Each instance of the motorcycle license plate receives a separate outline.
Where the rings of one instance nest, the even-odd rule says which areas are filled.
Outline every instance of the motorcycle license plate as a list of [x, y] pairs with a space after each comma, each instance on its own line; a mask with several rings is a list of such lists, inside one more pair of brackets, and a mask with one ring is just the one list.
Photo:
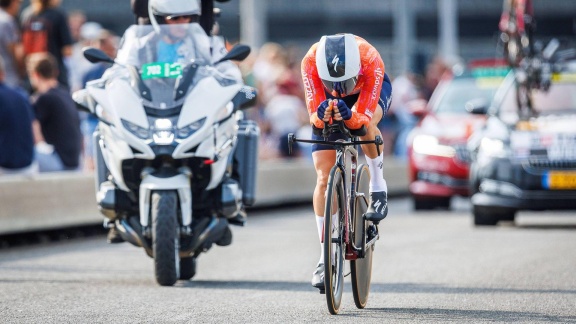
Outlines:
[[177, 63], [149, 63], [142, 66], [141, 76], [144, 80], [148, 79], [157, 78], [174, 78], [178, 77], [182, 75], [182, 68], [181, 64]]
[[576, 172], [564, 172], [552, 171], [543, 176], [543, 186], [548, 189], [576, 189]]

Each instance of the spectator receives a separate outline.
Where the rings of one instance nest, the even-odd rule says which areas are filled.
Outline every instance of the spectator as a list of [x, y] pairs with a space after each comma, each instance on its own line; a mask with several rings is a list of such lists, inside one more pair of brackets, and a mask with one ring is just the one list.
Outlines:
[[57, 80], [62, 85], [69, 88], [68, 73], [68, 60], [72, 53], [72, 46], [73, 42], [68, 25], [67, 17], [65, 13], [58, 8], [60, 4], [61, 0], [31, 0], [31, 4], [22, 15], [22, 35], [25, 55], [28, 56], [35, 53], [49, 53], [56, 59], [59, 72]]
[[305, 103], [300, 96], [295, 95], [295, 88], [299, 90], [299, 84], [289, 79], [280, 79], [277, 86], [278, 90], [272, 97], [267, 104], [264, 111], [266, 120], [270, 123], [270, 134], [277, 144], [280, 157], [292, 157], [298, 155], [298, 146], [295, 142], [293, 146], [294, 151], [292, 156], [289, 155], [287, 137], [288, 133], [296, 133], [302, 125], [307, 124], [308, 117], [305, 113], [306, 109]]
[[37, 121], [34, 122], [34, 133], [38, 163], [41, 172], [50, 171], [75, 170], [79, 168], [79, 162], [82, 145], [82, 138], [77, 110], [68, 90], [59, 85], [57, 78], [58, 74], [58, 66], [55, 59], [49, 53], [38, 53], [30, 56], [27, 64], [27, 68], [31, 84], [36, 91], [36, 99], [33, 104]]
[[418, 120], [412, 113], [410, 109], [410, 103], [419, 98], [419, 89], [416, 75], [409, 73], [405, 73], [395, 78], [392, 83], [392, 86], [394, 90], [394, 95], [392, 98], [390, 110], [393, 112], [397, 119], [399, 129], [394, 146], [394, 155], [398, 158], [403, 160], [407, 159], [407, 146], [406, 142], [410, 131], [414, 128]]
[[425, 76], [424, 85], [422, 89], [421, 96], [424, 100], [429, 100], [433, 92], [440, 81], [445, 74], [445, 72], [449, 72], [449, 68], [446, 62], [440, 58], [436, 57], [429, 63], [426, 69]]
[[81, 10], [76, 10], [69, 13], [68, 18], [68, 23], [71, 37], [74, 43], [81, 41], [81, 27], [85, 24], [87, 20], [86, 15]]
[[34, 144], [32, 130], [33, 113], [32, 108], [26, 98], [16, 91], [8, 86], [4, 83], [5, 75], [5, 64], [0, 56], [0, 175], [7, 174], [30, 174], [35, 173], [37, 167], [33, 160], [34, 156]]
[[19, 29], [15, 18], [19, 13], [21, 1], [19, 0], [0, 0], [0, 56], [4, 61], [4, 83], [12, 87], [16, 87], [20, 85], [20, 79], [19, 70], [23, 65]]
[[[92, 137], [93, 134], [96, 129], [98, 123], [98, 119], [91, 115], [87, 115], [82, 121], [82, 130], [84, 138], [84, 165], [85, 169], [90, 171], [94, 169], [94, 149]], [[99, 35], [95, 45], [110, 57], [114, 58], [116, 57], [118, 41], [116, 36], [107, 30], [102, 30]], [[110, 63], [99, 63], [93, 66], [82, 76], [82, 84], [84, 88], [87, 82], [101, 78], [106, 70], [110, 67]]]
[[74, 11], [69, 16], [68, 20], [73, 41], [72, 52], [70, 58], [70, 63], [73, 67], [69, 72], [69, 81], [71, 92], [79, 90], [83, 87], [82, 82], [82, 78], [93, 66], [83, 55], [83, 48], [87, 46], [95, 46], [95, 44], [102, 28], [101, 24], [94, 22], [86, 22], [86, 16], [80, 11]]
[[279, 44], [270, 42], [263, 45], [260, 49], [257, 58], [253, 65], [253, 73], [259, 93], [259, 99], [263, 105], [266, 105], [267, 103], [277, 91], [276, 80], [286, 71], [287, 61], [287, 56], [284, 48]]

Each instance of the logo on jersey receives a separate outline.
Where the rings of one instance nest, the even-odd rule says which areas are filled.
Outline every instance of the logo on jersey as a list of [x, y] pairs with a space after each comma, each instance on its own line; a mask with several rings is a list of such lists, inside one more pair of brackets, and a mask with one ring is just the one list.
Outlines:
[[303, 83], [305, 91], [306, 101], [309, 102], [313, 100], [313, 93], [310, 81], [306, 72], [303, 72], [302, 77], [303, 75]]
[[383, 72], [381, 68], [379, 68], [374, 71], [375, 78], [375, 82], [374, 87], [372, 93], [371, 99], [375, 100], [376, 99], [379, 97], [379, 93], [378, 88], [382, 81], [381, 81], [383, 78]]

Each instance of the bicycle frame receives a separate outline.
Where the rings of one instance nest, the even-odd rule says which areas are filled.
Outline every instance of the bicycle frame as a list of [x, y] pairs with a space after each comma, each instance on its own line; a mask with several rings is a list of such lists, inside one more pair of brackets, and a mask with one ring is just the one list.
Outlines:
[[[346, 204], [344, 229], [345, 229], [344, 237], [346, 248], [345, 260], [354, 260], [358, 258], [364, 258], [367, 249], [374, 245], [380, 235], [376, 235], [370, 242], [366, 242], [366, 224], [362, 229], [362, 245], [358, 247], [354, 245], [355, 233], [352, 223], [352, 215], [355, 215], [355, 202], [357, 197], [362, 197], [366, 200], [365, 194], [356, 192], [356, 179], [358, 163], [358, 152], [357, 145], [364, 144], [376, 144], [378, 155], [380, 154], [379, 145], [384, 144], [380, 136], [376, 136], [375, 140], [369, 141], [360, 141], [354, 131], [348, 130], [341, 122], [329, 125], [328, 123], [322, 131], [324, 140], [314, 140], [298, 139], [292, 134], [288, 134], [289, 148], [289, 152], [291, 152], [292, 144], [298, 142], [327, 145], [333, 146], [336, 151], [336, 156], [335, 167], [339, 168], [344, 176], [344, 191], [346, 195]], [[328, 141], [328, 135], [336, 132], [343, 133], [349, 140]], [[349, 180], [346, 171], [347, 167], [346, 162], [349, 156], [350, 160], [350, 177]], [[349, 183], [350, 189], [347, 188], [347, 180]], [[358, 132], [366, 132], [364, 128]]]

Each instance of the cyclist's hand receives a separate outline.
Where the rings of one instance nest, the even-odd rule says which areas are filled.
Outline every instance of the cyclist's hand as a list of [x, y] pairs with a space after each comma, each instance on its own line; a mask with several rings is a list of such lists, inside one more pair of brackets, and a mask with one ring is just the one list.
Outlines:
[[330, 116], [331, 118], [333, 108], [331, 107], [333, 106], [331, 100], [325, 100], [318, 106], [317, 111], [317, 117], [325, 122], [329, 122]]
[[352, 112], [351, 110], [346, 104], [343, 100], [334, 100], [335, 107], [334, 112], [334, 119], [337, 120], [349, 120], [352, 116]]

